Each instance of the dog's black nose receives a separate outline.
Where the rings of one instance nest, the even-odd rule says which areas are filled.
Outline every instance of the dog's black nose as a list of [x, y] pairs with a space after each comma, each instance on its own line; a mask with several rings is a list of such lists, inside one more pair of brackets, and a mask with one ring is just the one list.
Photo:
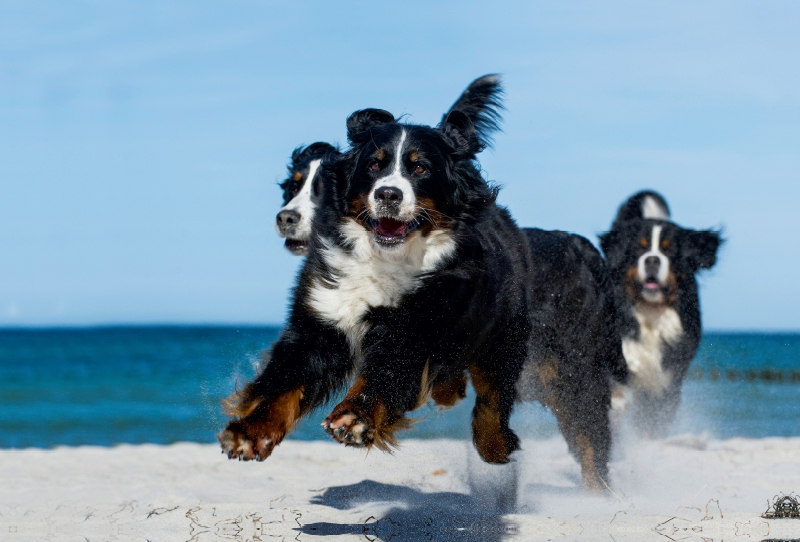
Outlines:
[[291, 210], [285, 210], [278, 213], [276, 220], [279, 231], [283, 232], [287, 229], [299, 223], [301, 216], [298, 212]]
[[375, 190], [375, 198], [379, 204], [387, 206], [399, 206], [403, 199], [403, 195], [401, 190], [397, 188], [389, 186], [384, 186]]
[[645, 259], [644, 265], [646, 276], [656, 276], [658, 273], [660, 265], [660, 258], [656, 256], [650, 256]]

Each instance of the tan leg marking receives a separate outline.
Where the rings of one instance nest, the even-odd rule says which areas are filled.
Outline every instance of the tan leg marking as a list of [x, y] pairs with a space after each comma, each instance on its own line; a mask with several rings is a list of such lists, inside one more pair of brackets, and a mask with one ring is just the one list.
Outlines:
[[483, 459], [489, 463], [508, 463], [511, 451], [509, 443], [503, 433], [501, 419], [500, 394], [493, 380], [478, 367], [473, 365], [469, 368], [473, 385], [477, 396], [474, 417], [472, 422], [473, 436], [473, 441], [477, 450]]
[[604, 487], [596, 471], [594, 459], [594, 449], [586, 435], [579, 434], [575, 437], [579, 453], [583, 480], [583, 488], [588, 491], [595, 493], [603, 493]]
[[466, 397], [467, 378], [464, 374], [457, 377], [434, 386], [430, 396], [437, 405], [444, 409], [451, 408], [455, 406]]
[[236, 409], [230, 411], [247, 413], [245, 417], [231, 421], [223, 432], [217, 435], [224, 452], [231, 458], [263, 460], [267, 458], [293, 427], [305, 412], [301, 405], [303, 394], [302, 388], [283, 393], [268, 403], [261, 399], [250, 398], [243, 403], [240, 399], [236, 404]]
[[384, 451], [389, 451], [399, 446], [394, 433], [399, 430], [410, 428], [415, 421], [402, 416], [393, 415], [388, 412], [383, 400], [379, 397], [372, 397], [369, 401], [369, 412], [354, 401], [361, 396], [366, 386], [366, 381], [363, 377], [359, 377], [350, 389], [342, 402], [338, 404], [322, 423], [323, 428], [336, 440], [349, 446], [372, 448], [372, 446]]

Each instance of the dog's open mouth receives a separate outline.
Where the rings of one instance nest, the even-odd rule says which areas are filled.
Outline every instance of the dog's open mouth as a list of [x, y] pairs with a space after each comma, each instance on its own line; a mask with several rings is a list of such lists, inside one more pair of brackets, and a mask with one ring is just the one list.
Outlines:
[[382, 217], [375, 219], [371, 219], [371, 224], [373, 228], [375, 241], [379, 244], [385, 247], [397, 246], [405, 241], [408, 235], [416, 229], [418, 223], [415, 221], [405, 222], [389, 217]]
[[286, 238], [285, 243], [285, 247], [294, 254], [305, 254], [308, 249], [308, 241], [299, 239]]
[[653, 278], [648, 278], [643, 284], [643, 291], [650, 293], [657, 292], [661, 290], [661, 285], [657, 280]]

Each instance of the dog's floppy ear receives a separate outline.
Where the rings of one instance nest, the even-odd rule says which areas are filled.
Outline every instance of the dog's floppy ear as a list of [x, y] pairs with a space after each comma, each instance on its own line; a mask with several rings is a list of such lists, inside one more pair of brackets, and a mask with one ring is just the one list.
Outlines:
[[600, 245], [602, 251], [608, 268], [613, 269], [618, 271], [624, 269], [631, 264], [632, 251], [631, 240], [636, 240], [638, 237], [638, 232], [642, 229], [644, 220], [640, 219], [637, 219], [628, 221], [609, 231], [599, 235]]
[[318, 171], [320, 179], [322, 197], [317, 212], [324, 212], [331, 211], [335, 214], [343, 214], [347, 212], [347, 195], [349, 188], [350, 170], [352, 166], [352, 157], [347, 154], [340, 154], [336, 152], [329, 152], [323, 158]]
[[623, 264], [624, 252], [619, 245], [623, 234], [620, 230], [616, 229], [599, 235], [600, 245], [608, 267], [612, 269], [617, 269]]
[[307, 158], [311, 156], [323, 156], [330, 152], [338, 152], [338, 149], [332, 145], [326, 142], [315, 142], [305, 147], [299, 146], [292, 151], [290, 169], [295, 169]]
[[685, 247], [682, 247], [685, 252], [685, 256], [686, 260], [692, 269], [708, 269], [715, 265], [716, 261], [716, 255], [719, 247], [723, 242], [720, 232], [712, 230], [685, 230], [687, 241]]
[[303, 159], [304, 152], [305, 148], [301, 145], [294, 149], [291, 155], [291, 162], [289, 166], [290, 169], [295, 169]]
[[615, 231], [609, 231], [598, 235], [602, 252], [607, 256], [612, 249], [615, 241]]
[[458, 110], [452, 110], [442, 124], [440, 129], [445, 139], [453, 149], [456, 156], [460, 158], [471, 158], [482, 150], [485, 146], [478, 136], [473, 123], [469, 116]]
[[502, 119], [500, 111], [504, 109], [502, 102], [504, 93], [502, 88], [500, 76], [496, 74], [488, 74], [473, 81], [451, 107], [442, 117], [439, 128], [443, 127], [451, 113], [457, 110], [465, 114], [473, 123], [475, 132], [485, 147], [492, 147], [492, 134], [500, 130], [499, 124]]
[[347, 137], [350, 143], [354, 145], [363, 141], [369, 134], [370, 129], [379, 125], [395, 123], [396, 121], [392, 114], [382, 109], [369, 108], [362, 110], [356, 111], [349, 116], [346, 122], [347, 130]]

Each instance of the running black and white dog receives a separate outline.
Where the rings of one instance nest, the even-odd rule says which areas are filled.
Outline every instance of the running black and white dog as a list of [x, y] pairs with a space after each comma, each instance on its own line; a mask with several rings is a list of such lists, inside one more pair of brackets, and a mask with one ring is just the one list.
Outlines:
[[565, 439], [581, 464], [585, 487], [601, 491], [610, 449], [609, 410], [611, 377], [623, 382], [627, 376], [606, 271], [600, 254], [586, 239], [566, 233], [519, 229], [507, 211], [495, 203], [497, 192], [481, 175], [475, 157], [487, 144], [486, 134], [496, 128], [497, 108], [487, 103], [477, 122], [456, 108], [437, 127], [403, 124], [385, 110], [367, 109], [352, 113], [347, 122], [350, 149], [340, 156], [328, 155], [322, 164], [323, 195], [315, 217], [309, 255], [299, 275], [286, 328], [271, 352], [271, 359], [256, 379], [228, 400], [229, 411], [235, 418], [218, 437], [229, 457], [264, 460], [300, 418], [352, 382], [347, 394], [324, 421], [323, 428], [336, 440], [347, 445], [387, 450], [396, 444], [396, 431], [412, 425], [406, 414], [425, 403], [433, 390], [457, 392], [467, 372], [477, 395], [472, 424], [474, 446], [486, 462], [505, 463], [520, 444], [508, 421], [515, 401], [538, 400], [553, 409]]
[[[305, 147], [300, 146], [293, 151], [288, 169], [288, 177], [280, 185], [283, 197], [283, 205], [276, 217], [276, 228], [279, 236], [286, 239], [285, 247], [295, 255], [302, 256], [307, 255], [313, 217], [321, 193], [319, 166], [323, 158], [327, 153], [339, 154], [339, 148], [324, 142], [317, 142]], [[443, 123], [451, 111], [458, 110], [465, 114], [488, 141], [491, 132], [497, 129], [498, 109], [502, 109], [501, 101], [502, 89], [497, 76], [487, 75], [472, 82], [443, 117]]]
[[305, 147], [298, 147], [293, 151], [288, 169], [288, 177], [280, 185], [283, 197], [283, 205], [276, 218], [276, 228], [280, 236], [286, 239], [285, 246], [289, 251], [296, 255], [307, 255], [314, 211], [321, 194], [321, 178], [319, 174], [319, 167], [324, 156], [329, 153], [338, 154], [339, 150], [334, 146], [324, 142], [317, 142]]
[[599, 238], [612, 278], [624, 355], [631, 374], [630, 387], [633, 394], [634, 425], [644, 434], [654, 436], [662, 435], [674, 418], [680, 399], [681, 385], [701, 339], [701, 316], [696, 276], [699, 271], [710, 268], [715, 264], [717, 252], [722, 240], [718, 231], [685, 229], [670, 221], [669, 207], [663, 197], [654, 191], [642, 191], [629, 198], [620, 208], [610, 231]]

